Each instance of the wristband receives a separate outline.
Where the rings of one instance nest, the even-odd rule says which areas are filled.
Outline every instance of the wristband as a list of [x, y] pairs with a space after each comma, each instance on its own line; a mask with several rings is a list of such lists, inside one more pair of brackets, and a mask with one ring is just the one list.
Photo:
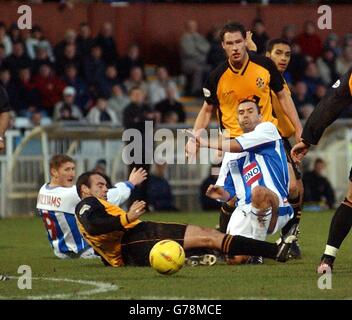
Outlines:
[[135, 187], [135, 185], [129, 181], [125, 181], [126, 186], [130, 188], [132, 191]]

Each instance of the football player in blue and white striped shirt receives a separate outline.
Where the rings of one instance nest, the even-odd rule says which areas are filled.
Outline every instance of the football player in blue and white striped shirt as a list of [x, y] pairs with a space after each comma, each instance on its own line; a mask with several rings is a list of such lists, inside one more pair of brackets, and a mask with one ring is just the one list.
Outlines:
[[232, 235], [240, 235], [264, 241], [268, 233], [274, 233], [281, 229], [293, 216], [293, 210], [288, 201], [289, 171], [285, 152], [281, 137], [275, 125], [269, 122], [262, 122], [259, 108], [254, 100], [243, 100], [238, 107], [238, 122], [245, 133], [235, 139], [214, 141], [199, 140], [201, 145], [229, 152], [223, 162], [222, 174], [215, 185], [210, 185], [206, 193], [209, 197], [223, 201], [227, 201], [236, 195], [236, 209], [230, 220], [227, 231]]
[[[37, 208], [47, 230], [48, 238], [56, 256], [60, 258], [92, 258], [97, 257], [94, 253], [94, 251], [85, 241], [79, 232], [75, 218], [75, 207], [80, 200], [75, 185], [75, 162], [70, 156], [59, 154], [52, 157], [50, 164], [51, 181], [43, 185], [39, 192], [37, 200]], [[128, 181], [122, 182], [115, 184], [114, 188], [109, 189], [108, 196], [109, 201], [117, 205], [120, 205], [129, 198], [132, 189], [146, 179], [147, 173], [142, 169], [136, 170], [134, 169], [131, 173]]]

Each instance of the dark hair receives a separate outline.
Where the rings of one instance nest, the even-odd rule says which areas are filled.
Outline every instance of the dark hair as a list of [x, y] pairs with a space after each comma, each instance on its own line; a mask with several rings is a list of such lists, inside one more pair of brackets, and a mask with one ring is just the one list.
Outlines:
[[289, 42], [281, 38], [277, 38], [270, 40], [267, 45], [267, 49], [266, 51], [270, 53], [273, 49], [276, 44], [283, 44], [289, 46], [291, 49], [291, 46]]
[[259, 105], [257, 103], [254, 99], [249, 98], [245, 98], [245, 99], [239, 101], [238, 107], [241, 104], [245, 103], [250, 102], [255, 104], [259, 115], [260, 114], [261, 114]]
[[81, 190], [82, 185], [84, 185], [88, 187], [89, 189], [91, 186], [91, 184], [90, 177], [94, 175], [98, 175], [105, 179], [106, 181], [106, 176], [98, 172], [90, 171], [89, 171], [80, 175], [77, 180], [76, 185], [77, 192], [80, 198], [82, 199], [82, 195]]
[[228, 32], [232, 33], [235, 32], [240, 32], [245, 40], [246, 36], [246, 32], [244, 26], [240, 24], [235, 22], [230, 22], [232, 23], [229, 23], [224, 26], [223, 27], [220, 32], [220, 37], [222, 42], [224, 39], [224, 34]]

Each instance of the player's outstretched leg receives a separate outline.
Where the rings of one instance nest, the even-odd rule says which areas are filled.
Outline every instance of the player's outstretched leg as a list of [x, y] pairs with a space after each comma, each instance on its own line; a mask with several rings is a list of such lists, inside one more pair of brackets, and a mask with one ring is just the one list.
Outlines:
[[193, 225], [188, 225], [184, 237], [184, 249], [199, 248], [208, 248], [220, 250], [223, 253], [230, 256], [241, 255], [262, 256], [267, 258], [274, 259], [281, 262], [285, 262], [288, 257], [288, 251], [296, 238], [295, 236], [289, 236], [282, 241], [279, 245], [272, 243], [261, 241], [240, 236], [236, 236], [226, 235], [214, 229], [200, 227]]

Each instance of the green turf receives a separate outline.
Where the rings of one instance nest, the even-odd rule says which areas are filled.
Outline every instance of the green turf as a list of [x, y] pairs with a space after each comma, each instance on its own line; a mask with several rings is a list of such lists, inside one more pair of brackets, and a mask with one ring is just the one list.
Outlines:
[[[318, 276], [314, 273], [317, 263], [324, 248], [332, 212], [324, 213], [304, 213], [301, 228], [300, 242], [303, 253], [303, 259], [282, 264], [267, 260], [264, 265], [258, 266], [251, 265], [233, 266], [222, 264], [211, 267], [185, 267], [179, 272], [171, 276], [158, 275], [153, 269], [145, 267], [128, 267], [114, 268], [104, 267], [99, 260], [59, 260], [54, 257], [48, 243], [43, 225], [39, 218], [19, 218], [0, 220], [0, 274], [19, 276], [17, 270], [20, 265], [29, 265], [32, 269], [32, 276], [38, 278], [33, 280], [31, 290], [20, 290], [17, 286], [17, 278], [6, 281], [0, 281], [0, 298], [5, 299], [39, 298], [100, 299], [158, 299], [162, 298], [209, 299], [352, 299], [352, 272], [351, 237], [347, 238], [339, 253], [332, 279], [332, 290], [320, 290], [317, 286]], [[144, 219], [193, 223], [205, 226], [215, 226], [217, 219], [217, 213], [179, 213], [175, 214], [145, 214]], [[106, 285], [116, 285], [115, 290], [101, 293], [84, 292], [97, 288], [89, 284], [47, 280], [43, 278], [69, 279], [102, 282]]]

